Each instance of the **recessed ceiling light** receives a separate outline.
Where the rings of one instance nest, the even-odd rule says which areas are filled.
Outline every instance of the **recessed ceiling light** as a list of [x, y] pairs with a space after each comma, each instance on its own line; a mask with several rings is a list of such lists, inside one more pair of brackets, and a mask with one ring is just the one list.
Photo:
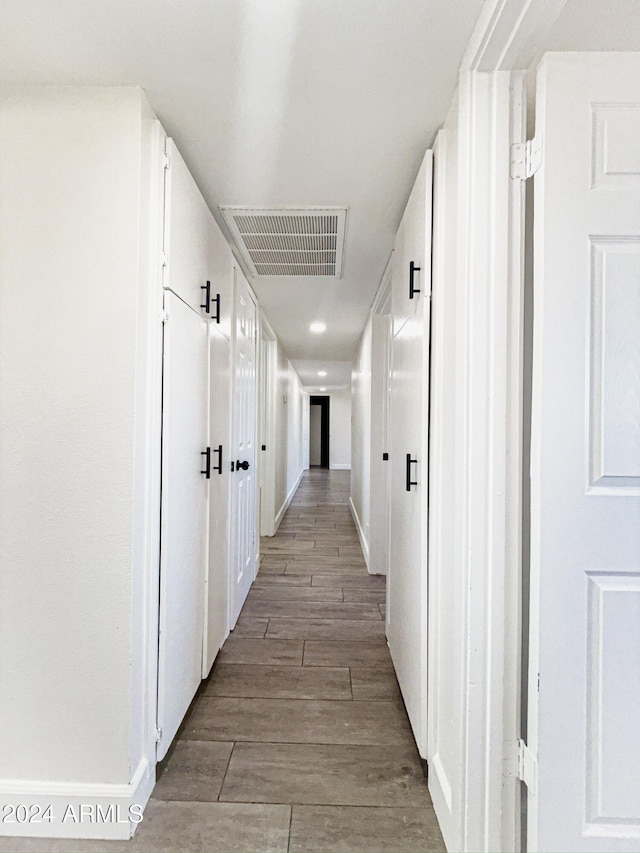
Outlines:
[[326, 331], [326, 324], [322, 322], [312, 322], [309, 328], [312, 333], [322, 333]]
[[318, 371], [318, 376], [323, 377], [327, 375], [327, 372], [325, 371]]
[[320, 387], [319, 390], [322, 391], [326, 391], [326, 388], [324, 387]]

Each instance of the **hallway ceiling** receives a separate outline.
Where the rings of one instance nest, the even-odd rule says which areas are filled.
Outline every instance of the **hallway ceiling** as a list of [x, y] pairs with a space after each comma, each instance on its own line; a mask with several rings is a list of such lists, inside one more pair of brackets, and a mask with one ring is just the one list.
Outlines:
[[[339, 280], [307, 277], [249, 279], [290, 359], [343, 361], [351, 360], [390, 253], [394, 234], [425, 149], [443, 122], [455, 88], [458, 67], [483, 0], [107, 0], [3, 0], [0, 42], [0, 80], [7, 83], [70, 85], [141, 85], [167, 131], [175, 140], [225, 233], [229, 234], [218, 208], [222, 205], [265, 207], [348, 207], [343, 277]], [[320, 335], [309, 334], [309, 322], [323, 320], [328, 330]]]

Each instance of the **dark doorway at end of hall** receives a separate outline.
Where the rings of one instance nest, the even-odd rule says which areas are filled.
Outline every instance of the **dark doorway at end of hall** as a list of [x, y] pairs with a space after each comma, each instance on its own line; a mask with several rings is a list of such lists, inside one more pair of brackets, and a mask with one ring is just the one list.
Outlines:
[[311, 395], [310, 399], [309, 442], [309, 463], [311, 467], [329, 468], [330, 448], [330, 433], [329, 429], [330, 417], [330, 396]]

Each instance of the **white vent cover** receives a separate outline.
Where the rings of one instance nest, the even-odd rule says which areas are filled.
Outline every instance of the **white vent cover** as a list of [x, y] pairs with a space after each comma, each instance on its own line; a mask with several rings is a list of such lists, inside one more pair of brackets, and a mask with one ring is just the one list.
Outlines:
[[238, 207], [220, 207], [222, 212], [248, 268], [254, 277], [275, 276], [308, 276], [341, 277], [347, 212], [345, 208], [300, 209], [261, 209]]

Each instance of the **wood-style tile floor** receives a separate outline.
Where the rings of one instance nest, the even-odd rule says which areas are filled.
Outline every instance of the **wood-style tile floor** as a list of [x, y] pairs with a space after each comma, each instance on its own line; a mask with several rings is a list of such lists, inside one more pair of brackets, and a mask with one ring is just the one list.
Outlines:
[[275, 538], [263, 540], [261, 567], [236, 627], [222, 649], [208, 680], [204, 683], [163, 766], [142, 824], [131, 842], [83, 842], [0, 839], [0, 850], [93, 851], [206, 851], [210, 853], [290, 851], [301, 853], [416, 853], [445, 850], [427, 790], [426, 781], [399, 692], [384, 635], [385, 579], [368, 575], [349, 508], [349, 473], [312, 469], [305, 476]]

